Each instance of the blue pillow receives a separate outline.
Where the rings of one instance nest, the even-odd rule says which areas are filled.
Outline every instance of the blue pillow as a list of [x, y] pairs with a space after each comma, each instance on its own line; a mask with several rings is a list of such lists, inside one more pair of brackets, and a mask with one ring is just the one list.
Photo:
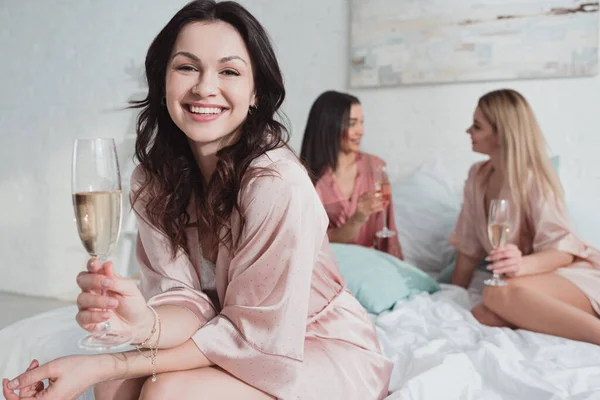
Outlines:
[[364, 308], [371, 313], [378, 314], [393, 307], [396, 302], [421, 292], [433, 293], [440, 288], [438, 283], [423, 271], [395, 257], [383, 252], [362, 246], [347, 244], [332, 243], [331, 246], [340, 270], [346, 281], [347, 286]]

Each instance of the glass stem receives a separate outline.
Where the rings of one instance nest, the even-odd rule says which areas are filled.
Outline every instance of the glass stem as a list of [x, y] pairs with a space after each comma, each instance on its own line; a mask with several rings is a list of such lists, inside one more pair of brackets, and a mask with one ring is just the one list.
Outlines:
[[387, 211], [385, 207], [382, 211], [383, 217], [383, 230], [386, 231], [387, 231]]
[[[500, 275], [494, 271], [493, 274], [493, 279], [496, 280], [500, 280]], [[493, 249], [496, 249], [496, 247], [493, 247]]]
[[[103, 328], [101, 334], [103, 336], [105, 336], [110, 330], [110, 324], [108, 321], [102, 324]], [[108, 258], [105, 256], [99, 256], [98, 258], [101, 264], [101, 268], [100, 273], [104, 274], [104, 270], [103, 269], [104, 263], [108, 261]], [[102, 297], [106, 296], [106, 290], [102, 289], [100, 293]], [[107, 309], [103, 309], [103, 311], [107, 311]]]

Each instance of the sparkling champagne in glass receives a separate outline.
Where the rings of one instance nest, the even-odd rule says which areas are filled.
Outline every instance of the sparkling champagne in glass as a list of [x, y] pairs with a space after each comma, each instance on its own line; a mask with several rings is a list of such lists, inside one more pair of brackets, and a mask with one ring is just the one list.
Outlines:
[[[78, 139], [74, 142], [72, 172], [72, 196], [76, 223], [80, 239], [85, 249], [90, 256], [98, 258], [102, 263], [106, 261], [117, 241], [120, 230], [122, 207], [121, 180], [115, 143], [113, 139], [96, 139]], [[85, 336], [79, 342], [79, 347], [90, 350], [110, 350], [127, 345], [131, 342], [132, 336], [130, 332], [118, 332], [111, 329], [109, 323], [104, 323], [102, 331]]]
[[375, 233], [378, 238], [388, 238], [392, 237], [396, 235], [395, 231], [389, 229], [387, 225], [387, 208], [389, 204], [391, 196], [391, 185], [388, 176], [386, 166], [376, 167], [374, 172], [375, 184], [375, 193], [383, 200], [384, 204], [384, 210], [382, 211], [383, 221], [383, 228], [379, 231]]
[[[509, 204], [508, 200], [502, 199], [491, 200], [490, 204], [488, 222], [488, 235], [491, 246], [495, 249], [505, 245], [508, 241], [510, 230], [509, 220], [510, 214]], [[504, 286], [508, 283], [501, 279], [500, 274], [494, 273], [492, 278], [485, 280], [484, 283], [490, 286]]]

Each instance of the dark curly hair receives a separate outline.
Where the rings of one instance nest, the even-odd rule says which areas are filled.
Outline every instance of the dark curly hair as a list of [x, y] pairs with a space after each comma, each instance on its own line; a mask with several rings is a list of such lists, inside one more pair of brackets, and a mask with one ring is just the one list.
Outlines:
[[[197, 0], [189, 3], [175, 14], [150, 45], [145, 61], [145, 65], [148, 93], [144, 100], [131, 102], [131, 108], [141, 108], [137, 123], [136, 156], [143, 168], [145, 177], [140, 190], [135, 194], [134, 204], [142, 193], [147, 201], [146, 210], [149, 222], [159, 228], [170, 240], [173, 258], [179, 249], [188, 251], [184, 229], [190, 226], [191, 218], [187, 210], [193, 196], [196, 201], [199, 227], [210, 232], [226, 232], [217, 239], [228, 246], [233, 245], [230, 218], [233, 211], [237, 210], [242, 217], [240, 233], [244, 225], [244, 214], [238, 201], [238, 194], [247, 178], [258, 175], [259, 170], [251, 167], [252, 161], [270, 150], [287, 145], [289, 135], [285, 126], [276, 119], [285, 96], [283, 78], [268, 35], [262, 26], [244, 7], [232, 1], [220, 2], [209, 0]], [[184, 26], [197, 21], [222, 21], [234, 27], [242, 37], [248, 50], [253, 68], [255, 93], [257, 101], [255, 109], [242, 124], [238, 141], [218, 151], [216, 169], [207, 185], [203, 179], [185, 134], [178, 128], [161, 102], [165, 92], [165, 79], [167, 67], [176, 39]]]

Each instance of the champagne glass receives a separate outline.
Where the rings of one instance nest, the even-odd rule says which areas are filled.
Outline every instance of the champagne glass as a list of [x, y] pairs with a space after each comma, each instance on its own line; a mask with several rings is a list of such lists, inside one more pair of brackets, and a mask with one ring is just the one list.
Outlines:
[[[488, 235], [491, 245], [494, 249], [503, 246], [507, 243], [510, 230], [509, 219], [510, 213], [509, 201], [504, 199], [494, 199], [490, 203], [488, 222]], [[484, 281], [485, 284], [489, 286], [503, 286], [507, 285], [506, 281], [502, 280], [499, 274], [494, 272], [493, 277]]]
[[376, 237], [381, 238], [388, 238], [392, 237], [396, 235], [395, 231], [389, 229], [387, 225], [387, 207], [390, 201], [391, 193], [391, 185], [388, 177], [387, 170], [385, 166], [376, 167], [374, 171], [375, 185], [375, 193], [383, 200], [384, 204], [384, 210], [382, 211], [383, 221], [383, 227], [381, 231], [376, 232]]
[[[113, 139], [95, 139], [77, 139], [74, 144], [72, 166], [72, 197], [76, 222], [79, 236], [84, 247], [90, 256], [98, 258], [102, 263], [106, 261], [119, 236], [122, 211], [122, 201], [120, 173], [115, 143]], [[132, 334], [128, 332], [118, 332], [111, 329], [109, 322], [104, 322], [102, 331], [85, 336], [78, 343], [81, 348], [89, 350], [109, 350], [128, 345], [132, 339]]]

